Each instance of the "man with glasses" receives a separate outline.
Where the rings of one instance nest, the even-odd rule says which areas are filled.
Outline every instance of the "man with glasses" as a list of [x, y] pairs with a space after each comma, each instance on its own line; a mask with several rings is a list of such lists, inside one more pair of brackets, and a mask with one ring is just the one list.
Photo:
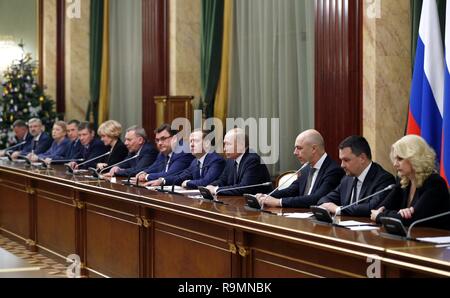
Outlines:
[[188, 168], [195, 156], [189, 153], [189, 148], [184, 148], [182, 140], [178, 140], [177, 135], [178, 131], [172, 129], [169, 124], [164, 124], [155, 130], [155, 142], [160, 153], [159, 154], [155, 162], [148, 168], [142, 172], [138, 173], [135, 178], [134, 181], [138, 180], [139, 183], [145, 183], [145, 186], [158, 186], [166, 184], [166, 178], [175, 176], [179, 174], [187, 168]]

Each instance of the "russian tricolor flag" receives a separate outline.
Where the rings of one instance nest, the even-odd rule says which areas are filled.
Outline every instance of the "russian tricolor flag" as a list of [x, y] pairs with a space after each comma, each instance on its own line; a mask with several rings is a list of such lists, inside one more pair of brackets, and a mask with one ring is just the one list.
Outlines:
[[445, 72], [444, 104], [443, 123], [442, 142], [441, 165], [441, 176], [447, 181], [447, 185], [449, 186], [450, 168], [450, 3], [447, 3], [446, 8], [445, 51], [445, 59], [446, 63]]
[[443, 49], [437, 6], [435, 0], [423, 1], [415, 61], [410, 102], [410, 108], [408, 120], [407, 134], [414, 134], [421, 135], [434, 149], [438, 157], [446, 147], [442, 146], [444, 110], [444, 75], [445, 69]]

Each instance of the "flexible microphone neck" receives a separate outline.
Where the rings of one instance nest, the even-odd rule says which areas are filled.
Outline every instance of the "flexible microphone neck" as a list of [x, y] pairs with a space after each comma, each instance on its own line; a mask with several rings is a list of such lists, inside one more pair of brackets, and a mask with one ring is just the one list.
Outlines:
[[[281, 187], [285, 185], [286, 183], [290, 181], [290, 179], [288, 179], [285, 181], [280, 185], [268, 194], [267, 195], [267, 196], [271, 196], [274, 193]], [[309, 166], [309, 162], [307, 162], [303, 164], [302, 167], [295, 172], [294, 175], [298, 175], [298, 173], [302, 171], [308, 164]]]
[[407, 234], [407, 238], [410, 239], [411, 239], [410, 236], [412, 228], [416, 225], [420, 223], [421, 223], [438, 218], [445, 216], [450, 215], [450, 211], [448, 211], [443, 213], [442, 213], [428, 217], [417, 220], [412, 223], [408, 229]]
[[104, 154], [91, 159], [84, 162], [80, 164], [78, 164], [78, 167], [82, 166], [86, 164], [99, 159], [107, 156], [111, 154], [113, 152], [111, 151], [108, 152]]
[[85, 160], [83, 159], [68, 159], [64, 160], [52, 160], [52, 163], [62, 163], [60, 164], [64, 163], [77, 162], [82, 162]]
[[223, 189], [219, 189], [216, 191], [216, 195], [218, 195], [220, 192], [233, 190], [237, 190], [249, 188], [263, 186], [271, 186], [272, 184], [272, 182], [266, 182], [264, 183], [258, 184], [245, 186], [230, 188]]
[[379, 191], [367, 196], [366, 197], [356, 201], [348, 205], [341, 207], [340, 211], [342, 211], [360, 203], [361, 203], [373, 197], [386, 191], [394, 189], [396, 186], [396, 184], [392, 184]]
[[99, 172], [99, 176], [100, 175], [105, 171], [114, 167], [122, 164], [137, 158], [138, 156], [139, 155], [134, 155], [133, 157], [126, 159], [113, 165], [106, 167]]
[[15, 148], [19, 147], [27, 143], [28, 142], [24, 141], [22, 142], [17, 144], [13, 146], [7, 148], [6, 151], [10, 151]]

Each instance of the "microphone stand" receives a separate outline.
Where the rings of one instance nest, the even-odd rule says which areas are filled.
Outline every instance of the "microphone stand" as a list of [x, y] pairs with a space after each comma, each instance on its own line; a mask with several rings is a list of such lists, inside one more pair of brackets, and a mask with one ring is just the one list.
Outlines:
[[91, 168], [90, 169], [92, 172], [94, 177], [100, 179], [102, 179], [102, 176], [101, 176], [103, 172], [114, 167], [132, 160], [137, 158], [139, 156], [137, 155], [136, 155], [132, 157], [124, 160], [122, 161], [107, 167], [106, 167], [99, 172], [98, 171], [97, 169]]
[[442, 213], [432, 216], [414, 221], [410, 226], [408, 229], [406, 237], [409, 239], [413, 240], [415, 239], [411, 238], [411, 231], [414, 226], [420, 223], [435, 219], [441, 217], [448, 215], [450, 215], [450, 211], [448, 211], [443, 213]]
[[111, 151], [110, 151], [106, 153], [91, 159], [84, 162], [80, 164], [78, 164], [78, 167], [82, 166], [88, 163], [99, 159], [107, 156], [111, 154], [113, 152]]
[[[328, 210], [322, 207], [318, 206], [311, 206], [310, 208], [313, 213], [318, 220], [326, 222], [333, 224], [336, 224], [336, 213], [332, 216]], [[342, 215], [342, 211], [347, 209], [353, 206], [363, 202], [377, 195], [386, 191], [394, 189], [396, 186], [396, 184], [391, 184], [383, 189], [372, 194], [364, 198], [345, 206], [340, 209]]]
[[220, 192], [228, 191], [233, 190], [237, 190], [249, 188], [263, 186], [271, 186], [272, 184], [272, 182], [266, 182], [264, 183], [258, 184], [245, 186], [230, 188], [219, 189], [217, 190], [215, 195], [217, 196]]
[[9, 153], [7, 152], [11, 152], [14, 150], [11, 150], [26, 144], [28, 142], [24, 141], [22, 142], [17, 144], [13, 146], [9, 147], [5, 149], [5, 154]]
[[[286, 184], [290, 179], [287, 180], [280, 185], [271, 192], [268, 194], [266, 195], [270, 197], [273, 193], [275, 193], [278, 189]], [[295, 172], [295, 175], [299, 175], [297, 174], [306, 167], [309, 163], [310, 162], [307, 162], [303, 164], [302, 167]]]

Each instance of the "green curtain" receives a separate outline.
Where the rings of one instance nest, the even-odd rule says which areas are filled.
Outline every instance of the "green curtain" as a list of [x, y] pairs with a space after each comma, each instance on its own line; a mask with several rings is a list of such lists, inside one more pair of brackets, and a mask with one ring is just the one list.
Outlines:
[[91, 97], [86, 118], [87, 121], [93, 120], [94, 127], [98, 128], [98, 120], [99, 104], [102, 63], [103, 37], [103, 28], [104, 0], [92, 0], [91, 3], [90, 32], [90, 95]]
[[224, 5], [224, 0], [202, 0], [202, 24], [201, 47], [201, 77], [202, 99], [206, 106], [205, 117], [213, 117], [214, 113], [214, 104], [215, 96], [220, 76], [222, 52], [223, 27]]
[[[423, 0], [411, 0], [411, 38], [411, 68], [413, 73], [417, 43], [419, 32], [419, 28], [421, 12]], [[446, 0], [435, 0], [437, 4], [440, 22], [442, 40], [444, 43], [445, 24], [446, 4]], [[431, 0], [425, 0], [428, 1], [433, 1]]]

